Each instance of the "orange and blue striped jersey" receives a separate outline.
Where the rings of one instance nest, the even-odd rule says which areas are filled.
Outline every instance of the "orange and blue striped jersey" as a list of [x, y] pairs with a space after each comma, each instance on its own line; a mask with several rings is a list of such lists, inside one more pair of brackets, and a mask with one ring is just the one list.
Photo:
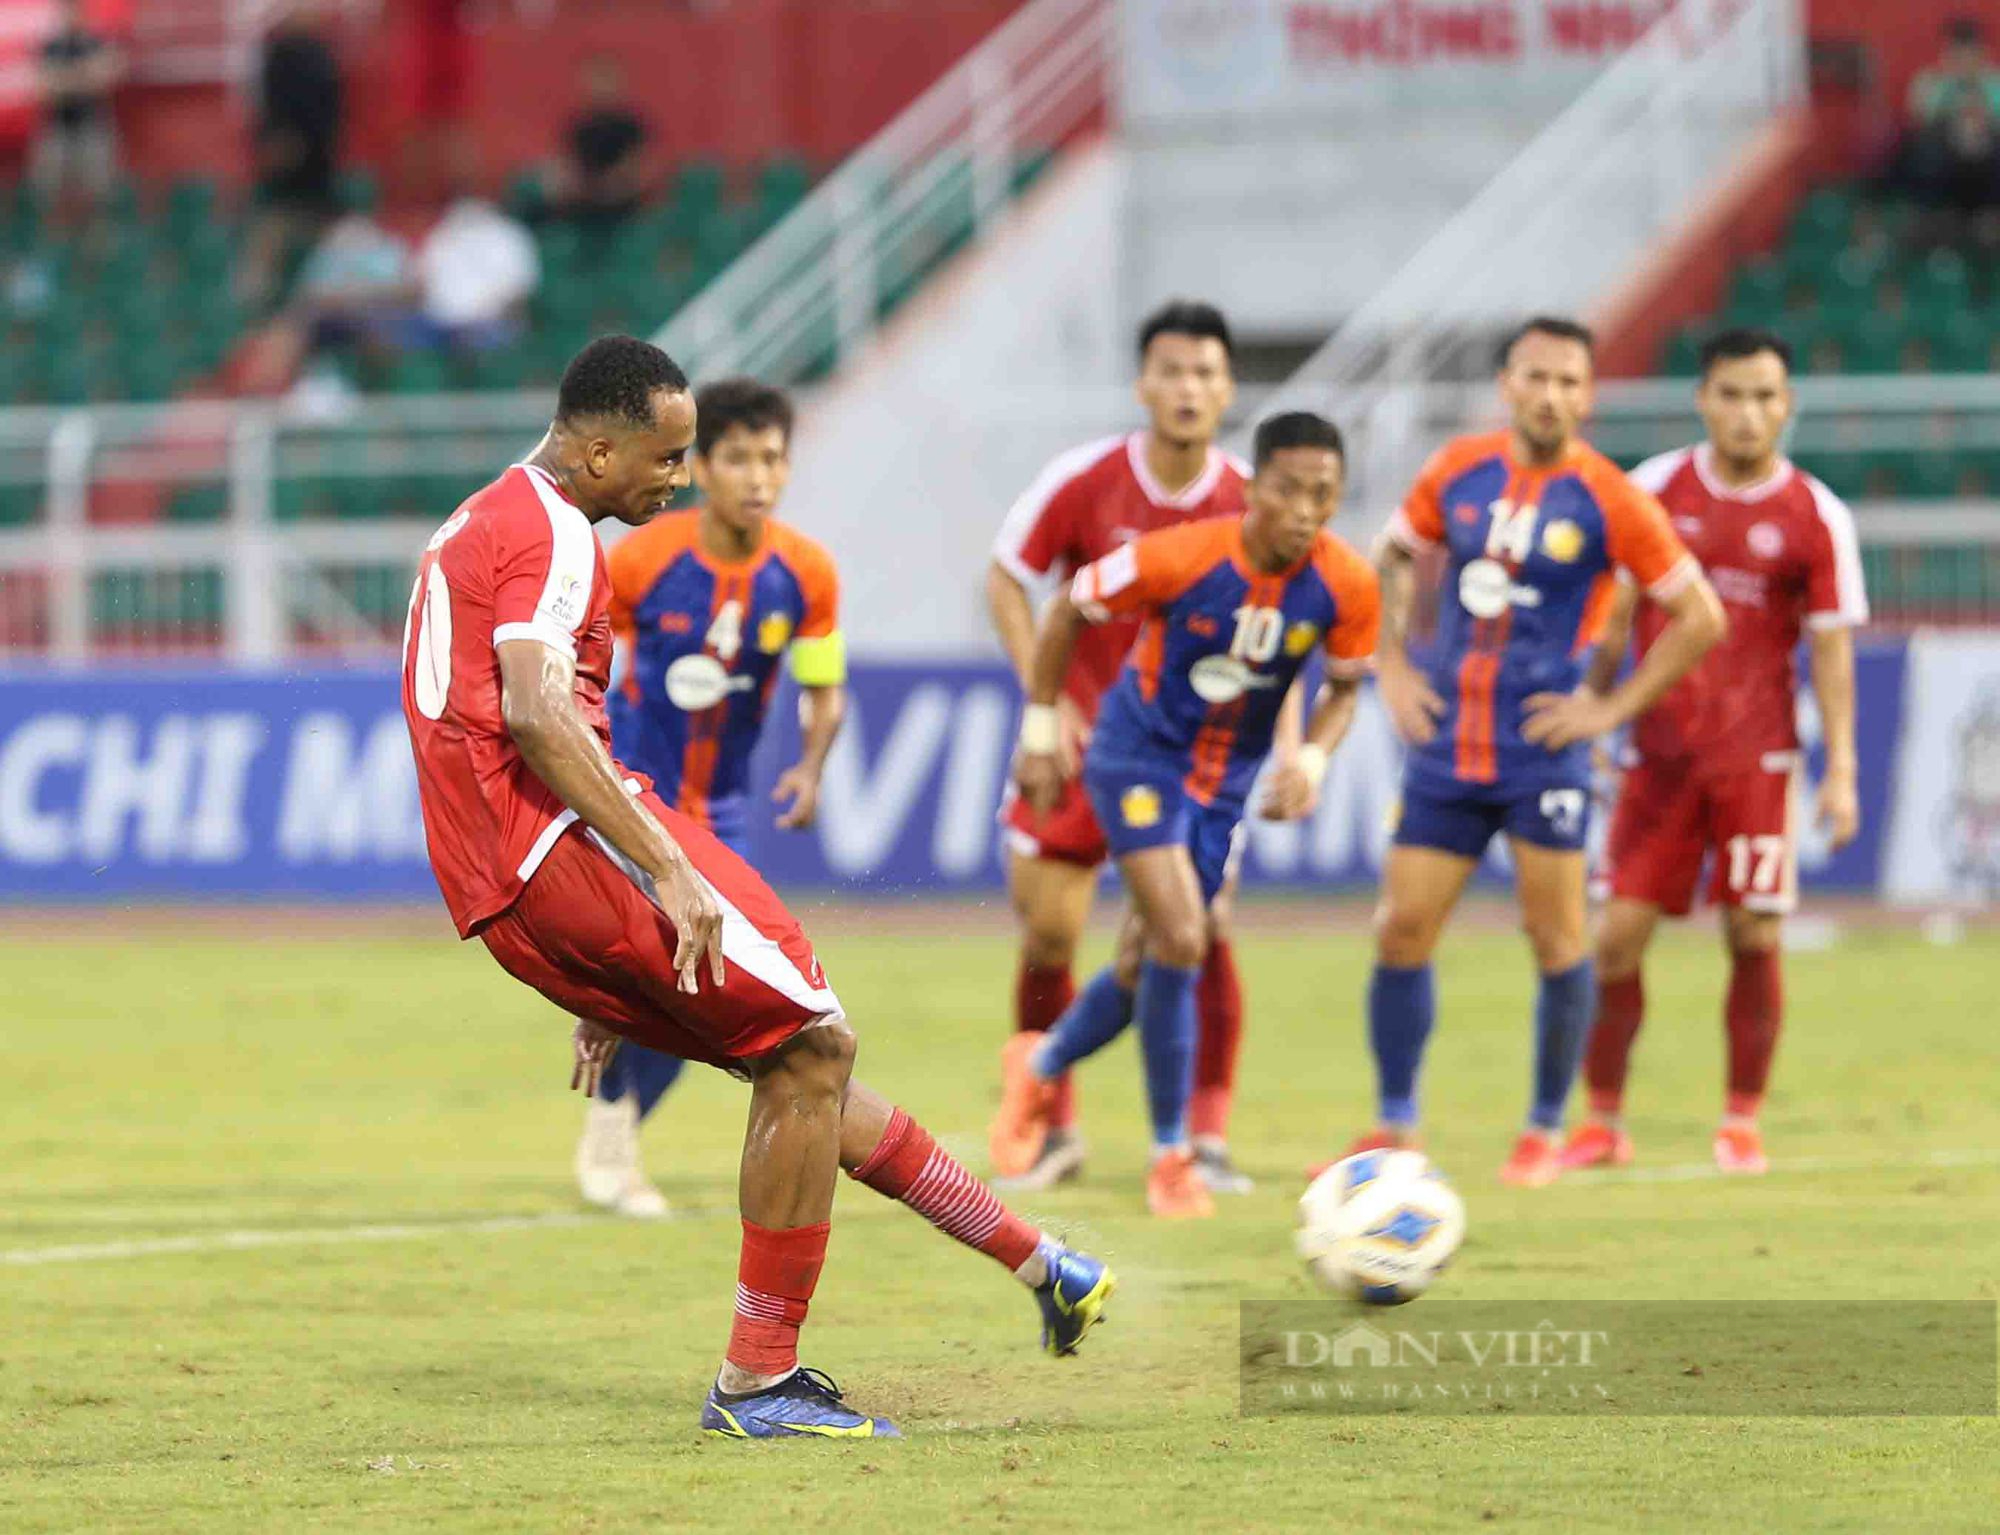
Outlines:
[[1388, 527], [1388, 536], [1417, 556], [1442, 548], [1446, 566], [1430, 680], [1448, 707], [1434, 738], [1411, 753], [1411, 772], [1441, 783], [1577, 785], [1588, 781], [1589, 744], [1552, 752], [1522, 739], [1523, 703], [1533, 693], [1571, 691], [1581, 682], [1589, 652], [1599, 636], [1620, 568], [1653, 596], [1667, 596], [1700, 573], [1658, 500], [1635, 485], [1608, 458], [1578, 441], [1552, 466], [1527, 466], [1516, 461], [1507, 431], [1456, 438], [1433, 455]]
[[1212, 518], [1146, 534], [1076, 573], [1070, 598], [1086, 619], [1095, 622], [1139, 616], [1139, 639], [1101, 708], [1089, 749], [1094, 762], [1174, 762], [1192, 799], [1201, 804], [1242, 802], [1269, 750], [1281, 702], [1312, 650], [1322, 648], [1333, 675], [1360, 675], [1373, 661], [1381, 603], [1374, 570], [1364, 558], [1336, 535], [1322, 530], [1304, 559], [1276, 574], [1257, 571], [1245, 553], [1242, 518]]
[[[700, 546], [698, 510], [669, 513], [622, 539], [607, 555], [613, 626], [629, 657], [613, 716], [613, 732], [621, 759], [651, 775], [663, 800], [715, 830], [714, 811], [745, 794], [750, 757], [761, 732], [782, 656], [796, 643], [837, 634], [838, 578], [832, 559], [819, 544], [785, 524], [769, 521], [761, 549], [742, 562], [722, 562]], [[805, 680], [838, 682], [838, 674]]]

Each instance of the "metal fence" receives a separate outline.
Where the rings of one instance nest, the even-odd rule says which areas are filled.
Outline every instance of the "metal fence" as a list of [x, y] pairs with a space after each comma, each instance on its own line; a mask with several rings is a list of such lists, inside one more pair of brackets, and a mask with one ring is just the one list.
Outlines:
[[[66, 662], [197, 652], [257, 665], [312, 655], [381, 655], [400, 636], [416, 554], [457, 502], [534, 446], [549, 416], [546, 395], [522, 393], [361, 400], [334, 418], [265, 405], [232, 404], [0, 411], [0, 655]], [[2000, 622], [2000, 375], [1805, 379], [1792, 451], [1854, 502], [1879, 610], [1888, 622]], [[1374, 386], [1323, 400], [1348, 431], [1352, 474], [1344, 527], [1357, 540], [1371, 534], [1433, 447], [1452, 434], [1498, 423], [1494, 390], [1484, 383]], [[1687, 381], [1606, 384], [1591, 435], [1626, 462], [1696, 438], [1699, 430]], [[1130, 408], [1098, 390], [1036, 398], [1034, 418], [1051, 437], [1069, 441]], [[835, 552], [849, 568], [908, 565], [907, 538], [892, 518]], [[970, 418], [1014, 419], [1004, 402], [960, 401]], [[922, 572], [925, 579], [969, 589], [977, 569]], [[1254, 392], [1243, 401], [1247, 423], [1271, 398]], [[995, 507], [1018, 487], [995, 479]]]

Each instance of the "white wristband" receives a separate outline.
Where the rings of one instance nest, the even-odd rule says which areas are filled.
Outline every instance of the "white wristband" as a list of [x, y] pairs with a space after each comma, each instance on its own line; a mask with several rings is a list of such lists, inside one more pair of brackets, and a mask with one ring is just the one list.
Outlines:
[[1060, 733], [1059, 713], [1056, 706], [1030, 703], [1023, 710], [1019, 734], [1019, 748], [1026, 755], [1047, 755], [1056, 753], [1059, 749]]
[[1315, 790], [1319, 789], [1327, 770], [1329, 758], [1326, 749], [1308, 741], [1299, 748], [1295, 758], [1296, 766]]

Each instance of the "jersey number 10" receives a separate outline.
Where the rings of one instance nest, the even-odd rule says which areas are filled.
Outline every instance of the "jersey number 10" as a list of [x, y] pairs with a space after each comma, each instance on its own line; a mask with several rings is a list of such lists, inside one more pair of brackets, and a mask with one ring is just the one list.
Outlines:
[[1283, 615], [1280, 609], [1247, 605], [1236, 608], [1232, 616], [1236, 625], [1228, 655], [1240, 660], [1256, 663], [1268, 662], [1277, 652], [1283, 628]]

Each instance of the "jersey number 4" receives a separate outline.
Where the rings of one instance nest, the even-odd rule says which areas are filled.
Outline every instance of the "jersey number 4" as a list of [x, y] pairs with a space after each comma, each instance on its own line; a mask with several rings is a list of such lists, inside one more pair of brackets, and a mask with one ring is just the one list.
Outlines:
[[742, 648], [743, 603], [733, 598], [721, 604], [704, 638], [704, 646], [726, 664], [732, 662]]

